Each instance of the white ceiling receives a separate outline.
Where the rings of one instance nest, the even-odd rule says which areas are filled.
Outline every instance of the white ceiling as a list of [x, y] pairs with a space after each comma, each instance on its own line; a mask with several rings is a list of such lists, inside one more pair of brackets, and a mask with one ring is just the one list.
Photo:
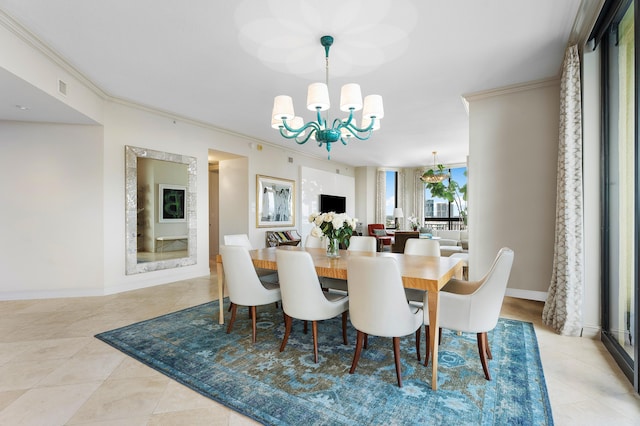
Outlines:
[[[330, 53], [331, 121], [338, 116], [339, 89], [343, 83], [358, 82], [364, 94], [382, 94], [386, 113], [381, 128], [368, 140], [334, 145], [331, 159], [356, 166], [371, 165], [406, 167], [432, 164], [432, 151], [438, 151], [438, 162], [451, 163], [464, 162], [468, 151], [468, 118], [461, 95], [558, 76], [566, 46], [580, 8], [599, 8], [600, 0], [326, 0], [322, 1], [268, 0], [217, 1], [207, 0], [0, 0], [0, 9], [19, 22], [108, 95], [237, 132], [270, 143], [324, 157], [326, 152], [312, 142], [299, 146], [283, 138], [269, 126], [274, 95], [291, 94], [297, 114], [310, 121], [315, 115], [306, 109], [306, 89], [309, 83], [324, 80], [324, 51], [318, 39], [328, 33], [336, 38]], [[39, 91], [0, 68], [0, 119], [39, 121], [82, 122], [83, 118], [56, 100], [37, 100]], [[15, 105], [29, 105], [29, 111], [18, 110]]]

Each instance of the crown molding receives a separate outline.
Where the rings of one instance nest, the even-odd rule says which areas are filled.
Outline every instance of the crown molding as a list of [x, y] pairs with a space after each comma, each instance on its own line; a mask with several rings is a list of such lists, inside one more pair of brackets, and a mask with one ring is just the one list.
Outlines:
[[0, 10], [0, 24], [37, 51], [41, 53], [92, 91], [98, 96], [106, 100], [110, 96], [97, 86], [88, 78], [76, 69], [60, 54], [42, 42], [36, 35], [20, 24], [12, 17], [2, 10]]
[[462, 98], [467, 102], [475, 101], [505, 95], [548, 87], [560, 85], [560, 78], [556, 77], [544, 79], [518, 84], [503, 87], [494, 89], [467, 94], [462, 95]]
[[34, 34], [5, 12], [0, 9], [0, 24], [41, 54], [75, 78], [105, 102], [110, 102], [151, 113], [171, 120], [178, 121], [199, 127], [237, 137], [289, 153], [317, 160], [324, 160], [323, 156], [311, 154], [299, 151], [293, 151], [282, 146], [264, 140], [216, 126], [208, 123], [193, 119], [171, 112], [162, 110], [114, 96], [106, 92], [96, 85], [86, 76], [75, 68], [60, 54], [45, 44]]

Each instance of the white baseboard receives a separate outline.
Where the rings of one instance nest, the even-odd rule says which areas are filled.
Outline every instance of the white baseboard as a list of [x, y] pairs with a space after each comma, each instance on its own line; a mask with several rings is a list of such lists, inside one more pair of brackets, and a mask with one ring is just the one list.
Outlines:
[[109, 287], [103, 287], [86, 289], [84, 288], [38, 290], [13, 292], [9, 291], [5, 292], [0, 292], [0, 301], [21, 300], [49, 299], [62, 298], [90, 297], [110, 295], [135, 290], [156, 286], [189, 279], [197, 278], [210, 275], [209, 266], [193, 271], [187, 274], [174, 274], [162, 277], [154, 276], [150, 272], [147, 279], [140, 281], [127, 283]]
[[541, 301], [546, 301], [547, 297], [547, 292], [534, 291], [528, 290], [515, 289], [507, 288], [505, 295], [511, 297], [530, 300]]
[[16, 292], [0, 292], [0, 301], [21, 300], [50, 299], [61, 298], [85, 297], [102, 296], [105, 294], [103, 288], [95, 288], [93, 289], [69, 289], [47, 290], [28, 291]]

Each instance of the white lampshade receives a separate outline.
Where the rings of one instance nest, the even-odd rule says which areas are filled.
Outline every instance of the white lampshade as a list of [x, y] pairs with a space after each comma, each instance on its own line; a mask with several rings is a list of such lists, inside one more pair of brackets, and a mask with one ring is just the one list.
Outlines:
[[375, 118], [379, 119], [384, 118], [384, 113], [382, 96], [378, 95], [369, 95], [364, 99], [363, 118], [377, 117]]
[[278, 129], [282, 126], [283, 126], [282, 119], [272, 116], [271, 125], [271, 127], [277, 130]]
[[394, 218], [402, 218], [404, 217], [402, 208], [394, 208]]
[[348, 112], [352, 107], [354, 111], [358, 111], [362, 109], [363, 105], [361, 92], [360, 85], [353, 83], [343, 85], [341, 89], [340, 106], [340, 111]]
[[290, 96], [283, 95], [279, 95], [274, 98], [274, 104], [272, 114], [272, 118], [285, 119], [289, 120], [295, 117], [292, 99]]
[[312, 111], [316, 111], [317, 107], [321, 111], [328, 110], [330, 107], [329, 93], [327, 85], [324, 83], [313, 83], [308, 86], [307, 103], [307, 108]]
[[[369, 117], [363, 117], [362, 122], [362, 127], [360, 128], [366, 129], [370, 124], [372, 119]], [[370, 130], [374, 131], [379, 129], [380, 127], [380, 120], [377, 118], [376, 118], [372, 129]]]

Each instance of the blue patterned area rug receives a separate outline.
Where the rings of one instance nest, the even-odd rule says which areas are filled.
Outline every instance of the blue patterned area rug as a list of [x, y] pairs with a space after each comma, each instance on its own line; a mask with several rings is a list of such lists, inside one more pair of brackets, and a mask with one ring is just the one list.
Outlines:
[[[349, 323], [349, 347], [342, 344], [340, 317], [318, 323], [320, 363], [314, 364], [311, 333], [304, 334], [302, 321], [295, 321], [285, 352], [279, 353], [279, 347], [284, 330], [282, 312], [273, 306], [258, 307], [258, 335], [256, 344], [251, 344], [251, 325], [246, 309], [240, 308], [232, 334], [226, 334], [226, 325], [219, 325], [217, 302], [211, 302], [100, 334], [96, 337], [200, 393], [264, 424], [273, 425], [449, 425], [454, 424], [491, 425], [552, 425], [553, 421], [533, 324], [503, 318], [488, 336], [494, 360], [488, 361], [493, 381], [485, 381], [478, 355], [475, 334], [458, 335], [445, 329], [439, 352], [438, 391], [431, 390], [431, 369], [416, 361], [414, 336], [402, 338], [401, 344], [403, 388], [397, 386], [391, 339], [370, 336], [368, 349], [364, 349], [355, 374], [349, 374], [355, 343], [355, 331]], [[420, 348], [424, 357], [424, 331]]]

